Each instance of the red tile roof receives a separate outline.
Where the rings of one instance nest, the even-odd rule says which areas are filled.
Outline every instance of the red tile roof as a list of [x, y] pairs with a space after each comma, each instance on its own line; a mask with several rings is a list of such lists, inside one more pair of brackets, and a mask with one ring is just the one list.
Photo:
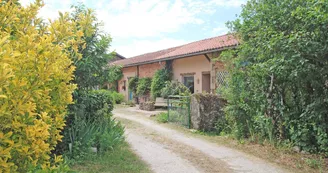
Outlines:
[[131, 66], [139, 64], [145, 64], [163, 60], [168, 59], [172, 59], [191, 56], [198, 53], [199, 54], [208, 52], [221, 50], [233, 47], [237, 45], [238, 43], [237, 39], [235, 39], [232, 35], [228, 34], [220, 36], [219, 36], [198, 41], [187, 44], [180, 46], [175, 47], [154, 52], [144, 54], [129, 58], [121, 60], [114, 62], [115, 65]]

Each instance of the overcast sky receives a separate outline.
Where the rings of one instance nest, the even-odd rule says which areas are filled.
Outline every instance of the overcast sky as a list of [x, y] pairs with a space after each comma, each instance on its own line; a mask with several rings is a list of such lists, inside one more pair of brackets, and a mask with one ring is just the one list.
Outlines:
[[[46, 4], [40, 12], [40, 17], [55, 19], [58, 15], [58, 11], [70, 11], [70, 6], [78, 2], [83, 2], [89, 8], [93, 8], [95, 11], [99, 20], [103, 21], [104, 25], [103, 30], [111, 35], [113, 39], [111, 49], [126, 57], [130, 57], [154, 51], [176, 46], [195, 41], [224, 34], [228, 32], [225, 23], [230, 20], [234, 20], [241, 10], [241, 6], [247, 0], [43, 0]], [[23, 6], [34, 0], [20, 0]]]

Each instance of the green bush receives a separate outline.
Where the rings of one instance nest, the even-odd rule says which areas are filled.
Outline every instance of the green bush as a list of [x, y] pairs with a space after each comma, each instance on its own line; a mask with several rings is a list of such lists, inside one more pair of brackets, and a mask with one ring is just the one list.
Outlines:
[[163, 112], [157, 115], [156, 116], [156, 121], [160, 123], [167, 123], [168, 121], [168, 114]]
[[138, 96], [142, 96], [148, 94], [150, 91], [152, 79], [150, 78], [140, 78], [138, 82], [137, 91], [136, 93]]
[[112, 65], [107, 69], [106, 68], [107, 75], [105, 76], [105, 80], [106, 82], [114, 84], [117, 81], [121, 79], [122, 79], [123, 75], [122, 70], [122, 66]]
[[161, 92], [162, 90], [165, 86], [165, 82], [170, 81], [171, 77], [171, 73], [166, 69], [159, 69], [161, 70], [157, 70], [152, 80], [151, 87], [151, 97], [155, 99], [156, 97], [160, 97], [161, 96]]
[[72, 148], [69, 148], [64, 152], [65, 156], [72, 160], [79, 161], [91, 154], [91, 147], [97, 148], [97, 153], [103, 153], [108, 150], [112, 149], [119, 144], [124, 140], [124, 131], [123, 127], [112, 118], [110, 117], [106, 117], [101, 121], [92, 121], [90, 118], [89, 120], [82, 116], [77, 115], [74, 119], [74, 121], [71, 126], [66, 132], [69, 139], [65, 139], [65, 143], [68, 147], [70, 143]]
[[191, 94], [189, 89], [183, 84], [181, 82], [175, 81], [168, 81], [165, 83], [165, 87], [162, 89], [161, 94], [162, 97], [166, 98], [171, 95], [179, 95], [186, 96]]
[[75, 78], [73, 74], [76, 69], [76, 64], [74, 60], [80, 59], [82, 55], [77, 50], [85, 50], [78, 45], [85, 45], [83, 38], [88, 35], [82, 31], [88, 30], [92, 32], [91, 24], [94, 23], [95, 13], [90, 10], [86, 13], [80, 14], [74, 21], [65, 11], [49, 22], [42, 21], [39, 13], [44, 5], [43, 1], [30, 1], [25, 5], [21, 5], [19, 0], [0, 0], [0, 37], [0, 172], [8, 173], [25, 172], [67, 172], [56, 166], [62, 163], [61, 157], [52, 155], [53, 149], [62, 137], [60, 131], [66, 125], [64, 120], [67, 110], [67, 106], [72, 103], [72, 93], [76, 87], [71, 83]]
[[113, 103], [117, 104], [121, 104], [124, 100], [124, 95], [120, 93], [114, 91], [112, 92], [111, 93], [113, 99]]
[[118, 123], [112, 118], [107, 118], [107, 119], [98, 125], [99, 126], [99, 130], [97, 132], [96, 139], [94, 145], [97, 146], [98, 152], [103, 153], [106, 151], [114, 149], [114, 147], [120, 144], [124, 139], [123, 133], [124, 135], [124, 130], [123, 126], [119, 123]]
[[137, 92], [137, 90], [139, 78], [137, 77], [138, 76], [134, 77], [130, 79], [129, 78], [128, 89], [131, 90], [135, 95]]
[[[102, 152], [111, 148], [123, 140], [123, 127], [115, 122], [111, 116], [111, 112], [113, 108], [113, 94], [111, 91], [103, 90], [97, 90], [95, 91], [78, 91], [74, 93], [75, 104], [69, 106], [69, 113], [66, 119], [66, 126], [63, 131], [64, 137], [61, 143], [56, 147], [56, 153], [61, 154], [65, 154], [69, 158], [75, 160], [80, 160], [90, 154], [90, 147], [97, 147], [98, 151]], [[72, 144], [72, 148], [69, 148], [69, 144]]]
[[228, 120], [227, 121], [226, 117], [222, 116], [224, 117], [220, 117], [216, 120], [215, 125], [215, 133], [220, 134], [222, 134], [231, 133], [231, 129], [229, 125]]
[[288, 0], [268, 1], [258, 0], [260, 1], [249, 1], [243, 8], [239, 18], [229, 24], [242, 43], [234, 50], [221, 54], [229, 70], [228, 85], [223, 95], [229, 103], [225, 110], [233, 132], [237, 138], [247, 137], [280, 142], [289, 141], [303, 150], [312, 153], [324, 153], [328, 156], [328, 81], [328, 61], [327, 57], [328, 47], [328, 34], [326, 26], [328, 25], [328, 2], [323, 0], [298, 0], [292, 1]]
[[92, 91], [81, 91], [76, 93], [78, 93], [77, 97], [75, 96], [74, 95], [75, 103], [75, 104], [70, 106], [69, 108], [70, 112], [76, 113], [80, 111], [83, 111], [83, 116], [87, 117], [87, 119], [91, 119], [94, 121], [101, 121], [106, 117], [110, 115], [112, 110], [113, 110], [113, 99], [112, 94], [110, 91], [104, 90], [94, 90]]

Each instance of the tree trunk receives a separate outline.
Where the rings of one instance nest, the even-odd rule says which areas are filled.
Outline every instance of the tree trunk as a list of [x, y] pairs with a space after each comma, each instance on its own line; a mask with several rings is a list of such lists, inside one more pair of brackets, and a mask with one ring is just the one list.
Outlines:
[[271, 74], [270, 79], [270, 84], [269, 89], [267, 93], [267, 97], [268, 107], [266, 114], [268, 117], [272, 117], [273, 107], [273, 103], [272, 94], [273, 90], [274, 76], [275, 75]]

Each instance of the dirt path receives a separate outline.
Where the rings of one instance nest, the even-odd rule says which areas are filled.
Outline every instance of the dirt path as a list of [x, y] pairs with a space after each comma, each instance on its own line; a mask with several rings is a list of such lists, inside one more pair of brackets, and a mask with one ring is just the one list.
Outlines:
[[136, 151], [138, 155], [149, 164], [154, 172], [159, 173], [198, 173], [200, 172], [187, 161], [181, 158], [177, 155], [169, 150], [164, 148], [163, 145], [156, 143], [151, 140], [150, 140], [143, 136], [132, 133], [128, 130], [127, 131], [127, 141], [131, 144], [132, 148]]
[[145, 118], [146, 114], [128, 109], [121, 108], [114, 110], [114, 115], [127, 127], [128, 141], [136, 152], [149, 164], [154, 172], [204, 172], [208, 173], [215, 172], [254, 172], [258, 173], [263, 172], [269, 173], [288, 172], [262, 160], [257, 158], [232, 149], [214, 144], [204, 140], [193, 137], [189, 137], [184, 134], [168, 128], [164, 127]]

